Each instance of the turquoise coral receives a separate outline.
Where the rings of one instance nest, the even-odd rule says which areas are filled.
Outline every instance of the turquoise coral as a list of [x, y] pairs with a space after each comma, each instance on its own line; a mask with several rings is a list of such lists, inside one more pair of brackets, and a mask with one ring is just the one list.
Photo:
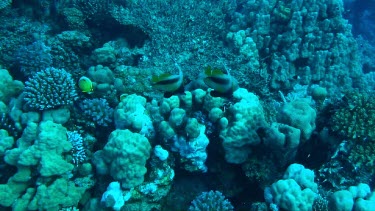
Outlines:
[[151, 152], [151, 146], [147, 138], [137, 133], [133, 133], [128, 130], [115, 130], [110, 135], [108, 141], [103, 150], [97, 151], [94, 156], [94, 162], [98, 170], [102, 174], [109, 174], [116, 180], [120, 182], [122, 187], [126, 189], [130, 189], [141, 184], [144, 180], [144, 175], [146, 174], [147, 170], [145, 166]]
[[[16, 210], [58, 210], [63, 207], [77, 206], [78, 202], [81, 198], [86, 189], [85, 187], [76, 187], [74, 183], [68, 179], [68, 175], [73, 169], [73, 165], [65, 160], [64, 156], [72, 147], [71, 143], [67, 141], [66, 130], [63, 126], [49, 121], [38, 124], [29, 122], [21, 138], [17, 140], [17, 147], [6, 151], [4, 161], [9, 165], [16, 166], [18, 170], [14, 175], [9, 178], [7, 184], [0, 184], [0, 195], [5, 197], [0, 197], [0, 205], [8, 207], [12, 206]], [[36, 187], [32, 185], [34, 180], [43, 181], [50, 181], [47, 183], [42, 183]]]
[[23, 83], [21, 81], [15, 80], [13, 78], [9, 72], [8, 70], [0, 68], [0, 85], [1, 83], [0, 90], [0, 101], [7, 103], [11, 100], [12, 97], [15, 97], [21, 93], [24, 87]]
[[220, 133], [220, 137], [223, 141], [222, 143], [225, 153], [225, 158], [228, 163], [240, 164], [245, 162], [251, 152], [251, 148], [261, 143], [261, 140], [256, 131], [261, 127], [266, 125], [263, 108], [258, 97], [252, 93], [247, 91], [246, 89], [240, 88], [233, 93], [234, 102], [233, 105], [229, 107], [226, 117], [221, 118], [220, 122], [227, 122], [221, 124], [223, 128]]
[[30, 126], [35, 130], [31, 132], [37, 135], [34, 140], [31, 140], [31, 143], [23, 137], [18, 143], [19, 147], [7, 151], [5, 158], [6, 162], [12, 165], [21, 166], [38, 166], [39, 171], [42, 176], [46, 177], [65, 174], [73, 169], [73, 165], [64, 160], [63, 154], [69, 152], [72, 148], [71, 143], [67, 140], [66, 129], [62, 125], [56, 124], [50, 121], [47, 121], [37, 125]]
[[30, 202], [27, 207], [28, 210], [59, 210], [63, 207], [68, 207], [77, 206], [82, 196], [86, 189], [82, 187], [78, 187], [71, 181], [65, 178], [60, 178], [55, 180], [52, 184], [43, 184], [37, 187], [34, 197]]

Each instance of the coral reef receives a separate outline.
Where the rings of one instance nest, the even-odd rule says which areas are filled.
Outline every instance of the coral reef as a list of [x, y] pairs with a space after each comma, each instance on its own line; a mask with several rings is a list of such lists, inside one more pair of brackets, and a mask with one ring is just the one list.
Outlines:
[[[70, 163], [64, 160], [64, 154], [70, 151], [72, 147], [71, 143], [67, 140], [66, 129], [62, 126], [49, 121], [38, 124], [29, 122], [22, 136], [17, 143], [17, 147], [9, 150], [5, 153], [4, 160], [7, 165], [17, 166], [17, 172], [9, 178], [7, 183], [0, 185], [1, 196], [7, 195], [7, 197], [1, 197], [0, 204], [7, 207], [11, 206], [15, 209], [25, 210], [50, 209], [56, 210], [63, 207], [76, 206], [87, 188], [81, 187], [77, 187], [74, 182], [68, 179], [67, 174], [75, 167]], [[45, 181], [50, 181], [37, 186], [32, 186], [34, 180]], [[34, 174], [36, 170], [39, 174]]]
[[208, 192], [204, 192], [202, 193], [193, 200], [191, 206], [189, 207], [189, 211], [209, 210], [228, 211], [233, 210], [233, 207], [229, 201], [223, 196], [221, 192], [217, 191], [210, 191]]
[[81, 104], [81, 108], [84, 114], [96, 124], [100, 126], [107, 126], [112, 123], [113, 119], [113, 110], [109, 105], [106, 99], [99, 98], [96, 98], [92, 99], [85, 99]]
[[128, 130], [116, 130], [111, 133], [108, 141], [103, 150], [100, 150], [95, 153], [95, 160], [94, 162], [97, 168], [98, 173], [103, 174], [109, 174], [116, 180], [120, 181], [123, 188], [129, 189], [141, 184], [144, 180], [144, 176], [147, 170], [145, 166], [146, 162], [150, 155], [151, 147], [147, 139], [143, 136], [137, 133], [133, 133]]
[[20, 48], [17, 54], [17, 60], [24, 75], [29, 76], [35, 75], [36, 73], [49, 67], [51, 67], [52, 63], [52, 61], [51, 48], [41, 41], [37, 41], [27, 46], [24, 46]]
[[375, 106], [374, 93], [370, 92], [369, 93], [365, 93], [357, 91], [352, 91], [345, 94], [343, 98], [343, 106], [339, 107], [333, 115], [331, 119], [332, 130], [342, 136], [348, 139], [355, 140], [361, 140], [366, 139], [375, 140]]
[[355, 169], [360, 172], [363, 177], [367, 177], [365, 175], [366, 173], [368, 178], [369, 177], [375, 172], [375, 146], [373, 141], [363, 141], [365, 142], [360, 142], [355, 145], [350, 152], [348, 159], [350, 163], [352, 163]]
[[311, 137], [312, 133], [315, 129], [315, 126], [316, 112], [308, 103], [303, 101], [304, 100], [296, 100], [286, 104], [281, 108], [281, 112], [278, 115], [278, 120], [282, 123], [284, 123], [300, 130], [301, 131], [301, 135], [303, 140], [307, 140]]
[[283, 177], [284, 179], [278, 181], [272, 184], [271, 187], [266, 188], [264, 194], [267, 202], [276, 204], [279, 207], [286, 210], [312, 210], [312, 207], [317, 194], [317, 185], [314, 181], [314, 172], [308, 169], [305, 169], [302, 165], [298, 164], [291, 164], [287, 169]]
[[75, 85], [75, 83], [70, 73], [67, 72], [63, 69], [48, 68], [44, 70], [39, 72], [38, 72], [31, 78], [25, 83], [24, 95], [25, 95], [24, 99], [30, 108], [40, 110], [44, 110], [58, 107], [64, 105], [71, 105], [76, 100], [77, 96]]

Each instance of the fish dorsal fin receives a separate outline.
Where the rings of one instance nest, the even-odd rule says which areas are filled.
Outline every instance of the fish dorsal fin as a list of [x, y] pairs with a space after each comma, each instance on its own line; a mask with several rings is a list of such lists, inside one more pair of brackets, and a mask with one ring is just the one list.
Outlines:
[[151, 82], [156, 83], [161, 82], [159, 81], [165, 80], [172, 76], [172, 75], [168, 73], [165, 73], [160, 75], [154, 76], [152, 76]]
[[209, 66], [209, 68], [208, 66], [205, 70], [205, 74], [208, 76], [216, 76], [225, 75], [225, 74], [222, 70], [217, 68], [213, 68]]

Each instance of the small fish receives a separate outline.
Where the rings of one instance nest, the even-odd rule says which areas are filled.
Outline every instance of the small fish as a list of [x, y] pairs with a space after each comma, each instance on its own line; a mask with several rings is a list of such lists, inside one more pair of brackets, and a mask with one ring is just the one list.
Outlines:
[[208, 66], [205, 70], [205, 77], [203, 80], [206, 85], [211, 88], [216, 92], [222, 94], [232, 94], [237, 88], [238, 90], [238, 85], [237, 80], [232, 77], [229, 72], [229, 71], [225, 72], [219, 69]]
[[93, 85], [92, 81], [87, 77], [83, 76], [79, 79], [78, 84], [78, 85], [82, 92], [87, 93], [89, 94], [93, 92]]
[[178, 75], [166, 74], [162, 74], [157, 76], [153, 76], [151, 80], [152, 85], [156, 88], [162, 91], [172, 93], [180, 89], [183, 83], [183, 74], [181, 69], [179, 69], [179, 73]]

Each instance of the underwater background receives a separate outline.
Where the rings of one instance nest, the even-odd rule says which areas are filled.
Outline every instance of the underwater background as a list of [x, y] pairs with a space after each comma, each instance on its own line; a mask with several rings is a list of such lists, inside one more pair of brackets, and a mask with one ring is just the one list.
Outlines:
[[186, 210], [217, 211], [233, 210], [256, 211], [325, 211], [375, 211], [375, 0], [103, 0], [0, 0], [0, 210], [35, 210], [62, 211], [75, 210], [182, 211]]

